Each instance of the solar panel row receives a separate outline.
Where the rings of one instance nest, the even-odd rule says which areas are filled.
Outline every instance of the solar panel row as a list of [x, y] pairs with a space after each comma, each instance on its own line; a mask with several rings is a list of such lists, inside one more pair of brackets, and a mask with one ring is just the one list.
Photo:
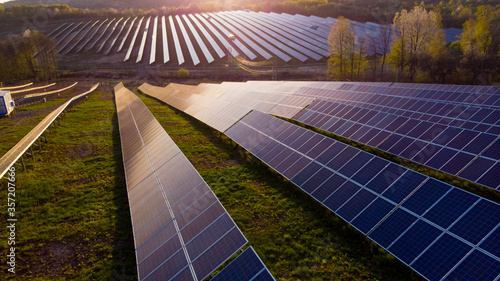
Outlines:
[[493, 168], [500, 159], [499, 147], [500, 141], [497, 134], [485, 133], [459, 127], [431, 122], [349, 105], [317, 99], [306, 109], [293, 118], [298, 121], [353, 140], [369, 145], [402, 157], [447, 173], [465, 178], [495, 189], [500, 186], [500, 179], [496, 175], [500, 166]]
[[500, 205], [398, 165], [355, 148], [257, 111], [253, 111], [229, 129], [226, 134], [246, 149], [352, 225], [429, 280], [441, 280], [457, 276], [481, 276], [480, 280], [496, 280], [500, 273], [500, 254], [498, 244], [498, 239], [500, 232]]
[[248, 242], [208, 186], [140, 99], [120, 84], [115, 87], [115, 94], [127, 187], [133, 228], [139, 279], [144, 280], [203, 280]]
[[[257, 111], [252, 111], [224, 133], [345, 220], [429, 280], [450, 280], [463, 275], [468, 279], [485, 280], [496, 280], [500, 273], [500, 254], [498, 245], [500, 229], [500, 205], [365, 152], [294, 125], [282, 120]], [[254, 82], [250, 83], [226, 83], [232, 93], [251, 93], [248, 89], [266, 85], [270, 92], [287, 89], [300, 83], [281, 83]], [[193, 86], [172, 87], [170, 91], [177, 93], [186, 91], [199, 92], [201, 96], [210, 96], [206, 91], [216, 92], [211, 96], [233, 103], [238, 99], [225, 99], [226, 91], [212, 86], [203, 85], [203, 90]], [[193, 99], [179, 99], [184, 108], [189, 108]], [[224, 82], [218, 88], [224, 88]]]
[[232, 281], [236, 280], [241, 281], [271, 281], [275, 280], [257, 254], [252, 247], [249, 247], [241, 254], [220, 272], [213, 278], [210, 280], [217, 281]]

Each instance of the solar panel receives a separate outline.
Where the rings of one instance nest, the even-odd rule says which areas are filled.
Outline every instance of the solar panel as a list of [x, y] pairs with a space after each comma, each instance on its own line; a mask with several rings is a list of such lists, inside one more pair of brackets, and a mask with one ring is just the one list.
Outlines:
[[127, 186], [134, 233], [139, 280], [151, 280], [179, 278], [183, 280], [203, 280], [248, 242], [208, 186], [139, 98], [120, 84], [115, 87], [115, 93]]
[[162, 16], [161, 20], [162, 26], [162, 37], [163, 53], [164, 59], [163, 63], [165, 63], [169, 61], [170, 59], [168, 46], [167, 35], [166, 23], [165, 16]]
[[135, 17], [130, 24], [128, 29], [125, 35], [122, 40], [120, 45], [117, 50], [117, 52], [120, 52], [122, 49], [132, 29], [136, 20], [137, 20], [137, 17]]
[[[200, 22], [198, 19], [191, 14], [188, 14], [189, 17], [195, 24], [205, 37], [208, 41], [212, 47], [216, 52], [218, 54], [219, 58], [221, 58], [225, 56], [225, 52], [223, 51], [201, 23]], [[225, 42], [225, 39], [218, 38], [220, 39], [218, 40], [224, 40]]]
[[103, 37], [109, 28], [110, 26], [116, 19], [115, 18], [108, 22], [108, 23], [102, 32], [96, 40], [89, 46], [87, 50], [91, 50]]
[[[77, 36], [92, 22], [90, 21], [89, 21], [77, 32], [75, 32], [73, 36], [67, 41], [67, 43], [58, 50], [58, 53], [62, 53], [60, 52], [67, 47], [72, 41]], [[83, 23], [83, 22], [79, 24], [79, 25]], [[66, 54], [68, 51], [64, 53]]]
[[[292, 59], [292, 58], [280, 50], [281, 47], [290, 50], [289, 48], [278, 42], [273, 38], [263, 33], [251, 26], [246, 24], [238, 18], [231, 17], [230, 15], [224, 12], [220, 12], [216, 14], [221, 18], [225, 20], [230, 24], [236, 28], [242, 31], [261, 46], [265, 48], [276, 56], [287, 62]], [[306, 58], [301, 55], [301, 59]]]
[[138, 56], [136, 60], [136, 63], [140, 62], [142, 59], [146, 42], [149, 30], [150, 23], [151, 17], [148, 17], [143, 33], [142, 40], [139, 49]]
[[[139, 22], [137, 26], [129, 46], [128, 49], [126, 56], [125, 55], [124, 61], [125, 61], [129, 60], [135, 44], [135, 42], [139, 33], [142, 23], [144, 19], [144, 17], [142, 17]], [[124, 39], [125, 41], [125, 38]]]
[[[234, 56], [238, 56], [239, 54], [219, 32], [214, 26], [215, 26], [228, 38], [230, 38], [230, 32], [217, 22], [212, 20], [210, 16], [197, 14], [195, 16], [204, 24], [231, 53]], [[257, 56], [252, 52], [236, 38], [233, 41], [236, 46], [250, 59], [253, 60]]]
[[[294, 57], [303, 63], [307, 58], [307, 57], [291, 48], [292, 47], [298, 49], [305, 53], [309, 52], [302, 47], [272, 31], [264, 26], [258, 23], [254, 22], [242, 17], [238, 14], [231, 12], [224, 12], [221, 14], [225, 15], [240, 24], [245, 25], [248, 27], [253, 26], [251, 29], [254, 33], [258, 33], [259, 35], [270, 43], [275, 46], [280, 50], [282, 50], [291, 56]], [[317, 55], [309, 53], [318, 61], [321, 57]]]
[[[229, 34], [227, 35], [233, 34], [237, 36], [238, 38], [244, 42], [254, 50], [267, 60], [271, 58], [272, 57], [268, 52], [263, 49], [257, 44], [252, 40], [249, 39], [243, 32], [238, 30], [235, 25], [227, 21], [218, 14], [211, 13], [207, 13], [205, 16], [207, 15], [216, 20], [229, 29]], [[246, 52], [239, 45], [238, 47], [244, 52]], [[210, 21], [213, 22], [213, 20]], [[245, 31], [247, 31], [246, 28]]]
[[[492, 213], [481, 219], [481, 224], [488, 225], [491, 230], [499, 225], [500, 221], [490, 221], [500, 214], [500, 205], [402, 167], [340, 143], [335, 143], [325, 150], [324, 154], [334, 156], [325, 167], [320, 161], [321, 155], [302, 167], [300, 171], [286, 177], [292, 181], [317, 200], [350, 223], [429, 280], [439, 280], [449, 272], [456, 269], [464, 257], [480, 243], [465, 240], [471, 236], [450, 232], [454, 226], [467, 223], [465, 216], [473, 214], [474, 207], [487, 204], [492, 206], [486, 211]], [[228, 130], [226, 134], [274, 169], [285, 175], [287, 169], [280, 171], [280, 163], [299, 152], [292, 148], [293, 142], [285, 146], [288, 139], [297, 139], [296, 135], [304, 135], [306, 130], [286, 122], [264, 114], [253, 111]], [[360, 173], [377, 158], [380, 172], [365, 184], [358, 182], [356, 174]], [[287, 138], [279, 137], [284, 128], [279, 134], [268, 130], [268, 135], [262, 133], [263, 129], [271, 124], [275, 127], [296, 127], [294, 133]], [[276, 142], [282, 146], [279, 150], [275, 147], [263, 157], [259, 150], [269, 146], [269, 142]], [[494, 254], [495, 245], [484, 244], [482, 250]], [[477, 228], [477, 235], [486, 239], [490, 232]], [[260, 142], [267, 142], [261, 149]], [[428, 264], [440, 264], [434, 268]], [[450, 246], [453, 250], [445, 251]], [[307, 153], [301, 155], [308, 157]]]
[[112, 41], [104, 54], [104, 55], [108, 55], [111, 51], [112, 47], [113, 48], [117, 41], [120, 36], [125, 28], [125, 27], [130, 19], [130, 17], [123, 22], [119, 30], [116, 34], [113, 40]]
[[[287, 33], [286, 27], [277, 25], [278, 24], [266, 19], [258, 14], [254, 13], [244, 12], [238, 12], [239, 16], [251, 19], [255, 22], [262, 22], [266, 24], [265, 27], [271, 30], [276, 32], [280, 35], [286, 37], [286, 39], [293, 41], [294, 43], [314, 51], [318, 54], [322, 56], [329, 56], [329, 53], [325, 50], [317, 46], [306, 41], [309, 38], [301, 36], [295, 32], [289, 30]], [[292, 44], [289, 45], [292, 46]]]
[[[456, 127], [451, 124], [443, 125], [362, 107], [324, 100], [316, 99], [313, 103], [294, 119], [314, 127], [320, 128], [327, 131], [374, 147], [447, 173], [465, 178], [495, 189], [500, 185], [500, 180], [491, 177], [492, 173], [480, 180], [480, 175], [470, 176], [466, 171], [468, 166], [473, 164], [477, 156], [489, 158], [493, 161], [498, 161], [500, 157], [496, 147], [498, 135]], [[477, 166], [474, 172], [478, 172], [477, 168], [482, 167], [480, 171], [485, 172], [494, 164]]]
[[156, 44], [157, 40], [158, 24], [158, 16], [156, 16], [154, 20], [153, 27], [152, 39], [151, 46], [151, 50], [149, 64], [151, 64], [155, 62], [156, 58]]
[[179, 39], [177, 33], [172, 16], [169, 16], [169, 21], [172, 34], [174, 42], [174, 44], [179, 65], [183, 64], [185, 62], [181, 47]]
[[202, 51], [208, 63], [210, 63], [214, 61], [214, 59], [207, 47], [196, 30], [190, 21], [186, 16], [187, 15], [182, 15], [182, 17], [186, 23], [191, 33], [195, 38], [195, 39]]
[[227, 266], [213, 278], [210, 280], [217, 281], [228, 281], [237, 280], [241, 281], [262, 280], [268, 280], [270, 281], [275, 280], [257, 254], [253, 248], [249, 247]]
[[97, 51], [99, 53], [103, 48], [106, 43], [110, 38], [119, 24], [123, 19], [123, 17], [121, 18], [117, 21], [106, 39], [105, 38]]
[[182, 34], [184, 38], [184, 40], [187, 46], [194, 65], [196, 65], [200, 63], [200, 61], [192, 43], [186, 30], [179, 16], [177, 15], [176, 14], [175, 18], [178, 24]]

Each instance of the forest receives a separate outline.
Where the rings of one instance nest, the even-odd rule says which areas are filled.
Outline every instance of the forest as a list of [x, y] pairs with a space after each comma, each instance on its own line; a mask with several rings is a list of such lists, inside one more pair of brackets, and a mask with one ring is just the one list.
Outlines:
[[[257, 2], [250, 5], [243, 1], [232, 3], [232, 9], [247, 8], [268, 12], [326, 16], [361, 21], [368, 21], [392, 25], [382, 29], [374, 38], [357, 38], [349, 24], [343, 21], [338, 21], [339, 25], [333, 27], [329, 42], [332, 47], [329, 62], [329, 76], [336, 80], [381, 81], [491, 84], [500, 81], [499, 71], [500, 51], [500, 5], [478, 5], [494, 1], [486, 0], [451, 0], [447, 2], [432, 1], [416, 3], [385, 0], [368, 1], [356, 0], [333, 1], [313, 0], [290, 0], [286, 1]], [[14, 34], [0, 43], [0, 62], [4, 66], [0, 70], [0, 81], [6, 82], [24, 79], [31, 79], [47, 81], [57, 77], [57, 63], [53, 48], [49, 46], [54, 43], [52, 39], [36, 32], [29, 34]], [[61, 5], [32, 6], [22, 5], [0, 6], [0, 23], [7, 23], [11, 26], [20, 27], [23, 31], [31, 27], [25, 25], [26, 19], [30, 17], [35, 21], [83, 18], [151, 15], [162, 14], [177, 14], [224, 10], [228, 6], [217, 2], [204, 2], [181, 6], [164, 7], [153, 9], [119, 9], [112, 8], [92, 10]], [[445, 44], [442, 28], [451, 27], [463, 28], [464, 32], [457, 42]], [[334, 35], [347, 33], [346, 40], [339, 42]], [[369, 49], [374, 48], [375, 42], [383, 49], [374, 52]]]
[[[464, 32], [459, 36], [458, 41], [448, 44], [444, 41], [445, 35], [442, 28], [442, 18], [440, 13], [433, 10], [427, 11], [424, 5], [418, 5], [409, 11], [405, 9], [395, 14], [392, 27], [386, 26], [381, 28], [376, 34], [359, 38], [355, 34], [352, 24], [344, 17], [340, 17], [332, 27], [328, 41], [330, 47], [329, 74], [332, 79], [339, 80], [389, 81], [404, 82], [491, 84], [500, 81], [499, 73], [500, 67], [500, 9], [492, 6], [479, 6], [475, 14], [470, 17], [463, 25]], [[369, 56], [370, 49], [374, 49]]]
[[464, 23], [475, 14], [479, 6], [488, 5], [499, 8], [500, 4], [497, 0], [431, 0], [418, 2], [395, 0], [272, 0], [268, 1], [260, 0], [236, 0], [232, 1], [220, 0], [203, 1], [199, 0], [184, 1], [178, 0], [169, 1], [167, 6], [165, 1], [154, 0], [136, 1], [125, 0], [117, 1], [42, 1], [48, 3], [69, 3], [67, 4], [39, 5], [27, 5], [31, 1], [24, 0], [10, 1], [0, 7], [0, 22], [11, 22], [20, 21], [24, 18], [31, 18], [42, 11], [53, 15], [55, 19], [67, 19], [75, 17], [95, 17], [124, 15], [125, 16], [136, 16], [162, 14], [176, 14], [223, 11], [228, 10], [248, 9], [256, 11], [310, 15], [336, 18], [340, 16], [356, 21], [365, 22], [374, 22], [384, 24], [391, 23], [396, 13], [404, 9], [409, 10], [418, 5], [423, 7], [427, 10], [435, 10], [441, 14], [443, 26], [461, 28]]

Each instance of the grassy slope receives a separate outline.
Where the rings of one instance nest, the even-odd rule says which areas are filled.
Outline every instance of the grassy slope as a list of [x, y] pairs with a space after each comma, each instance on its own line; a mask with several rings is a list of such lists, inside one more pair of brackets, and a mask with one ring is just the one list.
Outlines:
[[228, 139], [201, 123], [153, 99], [141, 94], [141, 98], [207, 182], [213, 190], [274, 275], [279, 280], [421, 280], [418, 275], [385, 252], [292, 184], [256, 160], [247, 155]]
[[[129, 211], [124, 179], [115, 108], [111, 94], [98, 92], [92, 96], [90, 100], [76, 107], [68, 113], [57, 128], [48, 137], [48, 143], [41, 143], [44, 148], [42, 153], [35, 153], [35, 162], [28, 160], [28, 171], [18, 171], [16, 196], [18, 225], [17, 234], [17, 250], [18, 254], [17, 275], [6, 276], [16, 280], [109, 280], [113, 278], [136, 275], [134, 253]], [[6, 202], [5, 181], [2, 181], [1, 208], [5, 218]], [[1, 231], [1, 256], [6, 257], [6, 231]], [[2, 218], [2, 225], [6, 222]]]

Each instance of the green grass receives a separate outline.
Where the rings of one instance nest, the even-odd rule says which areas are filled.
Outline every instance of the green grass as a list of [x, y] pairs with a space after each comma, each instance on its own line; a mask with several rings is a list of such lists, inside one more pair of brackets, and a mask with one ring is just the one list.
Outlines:
[[[16, 275], [3, 275], [13, 280], [108, 280], [125, 276], [136, 276], [134, 249], [132, 231], [123, 171], [116, 113], [112, 94], [97, 92], [87, 101], [69, 111], [52, 133], [47, 135], [47, 143], [42, 143], [43, 151], [39, 153], [35, 152], [35, 161], [27, 160], [27, 171], [17, 171], [16, 194], [17, 239], [16, 244], [18, 256]], [[7, 218], [5, 179], [2, 183], [1, 201], [2, 217]], [[7, 253], [7, 233], [3, 230], [0, 234], [1, 255], [5, 257]], [[7, 220], [2, 219], [2, 228]]]
[[157, 100], [140, 94], [141, 98], [213, 190], [273, 274], [277, 280], [423, 280], [420, 276], [379, 247], [302, 191], [243, 150], [226, 137], [183, 113], [169, 107]]
[[10, 117], [4, 117], [0, 118], [0, 135], [2, 136], [2, 140], [0, 143], [0, 155], [3, 155], [28, 133], [42, 120], [52, 111], [62, 104], [66, 100], [63, 98], [57, 98], [59, 99], [54, 99], [47, 102], [21, 108], [17, 108]]

